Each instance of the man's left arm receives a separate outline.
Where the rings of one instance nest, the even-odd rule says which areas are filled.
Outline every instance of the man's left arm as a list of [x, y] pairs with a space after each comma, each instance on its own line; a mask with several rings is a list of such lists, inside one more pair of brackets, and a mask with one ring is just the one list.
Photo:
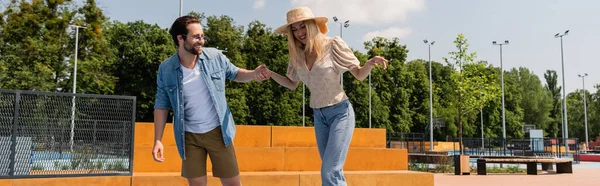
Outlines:
[[266, 70], [266, 66], [264, 64], [259, 66], [255, 69], [254, 70], [250, 70], [239, 68], [234, 65], [223, 55], [221, 55], [221, 60], [225, 63], [226, 67], [226, 78], [238, 82], [248, 82], [254, 80], [260, 82], [265, 80], [268, 79], [266, 76], [259, 72]]

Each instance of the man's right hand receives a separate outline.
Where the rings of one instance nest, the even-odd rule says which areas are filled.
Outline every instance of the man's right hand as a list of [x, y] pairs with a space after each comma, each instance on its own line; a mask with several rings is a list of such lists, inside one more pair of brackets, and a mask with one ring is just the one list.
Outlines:
[[164, 148], [162, 142], [158, 140], [156, 140], [154, 144], [153, 150], [152, 153], [154, 160], [158, 162], [163, 162], [164, 160]]

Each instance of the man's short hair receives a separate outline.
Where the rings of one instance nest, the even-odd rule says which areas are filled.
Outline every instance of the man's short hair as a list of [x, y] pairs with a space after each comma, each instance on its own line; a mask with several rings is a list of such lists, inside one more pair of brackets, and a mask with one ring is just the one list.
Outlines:
[[181, 35], [189, 33], [188, 32], [187, 27], [189, 24], [200, 23], [199, 19], [197, 17], [186, 15], [187, 16], [183, 16], [176, 19], [169, 30], [169, 32], [171, 35], [175, 45], [179, 47], [178, 42], [177, 35]]

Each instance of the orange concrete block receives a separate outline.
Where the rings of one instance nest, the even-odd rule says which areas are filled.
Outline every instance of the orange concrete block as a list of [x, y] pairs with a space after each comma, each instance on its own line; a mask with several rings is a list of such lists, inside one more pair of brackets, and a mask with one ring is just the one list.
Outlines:
[[[283, 186], [298, 185], [299, 181], [299, 175], [294, 173], [280, 172], [241, 172], [240, 177], [241, 181], [244, 186], [262, 186], [266, 185], [273, 186]], [[132, 180], [132, 186], [176, 186], [187, 185], [187, 181], [185, 178], [181, 177], [179, 173], [173, 173], [170, 172], [166, 173], [137, 173], [133, 175]], [[207, 176], [208, 186], [221, 186], [220, 179], [212, 176], [212, 174], [208, 172]]]
[[10, 179], [0, 179], [0, 185], [3, 186], [12, 186], [12, 180]]
[[271, 171], [280, 171], [284, 169], [284, 148], [243, 147], [239, 147], [241, 148], [236, 148], [236, 154], [239, 168], [241, 172]]
[[12, 186], [30, 186], [34, 185], [43, 186], [83, 186], [81, 185], [90, 186], [104, 186], [108, 185], [113, 186], [130, 186], [130, 176], [92, 176], [88, 177], [76, 177], [54, 178], [38, 178], [16, 179], [12, 179]]
[[[272, 126], [272, 147], [316, 147], [316, 139], [314, 129], [313, 127], [306, 127], [284, 126]], [[385, 129], [377, 129], [355, 128], [350, 147], [379, 148], [386, 148], [386, 136]]]
[[131, 179], [131, 186], [177, 186], [188, 185], [187, 179], [183, 178], [179, 172], [159, 172], [157, 173], [134, 173]]
[[[363, 148], [350, 148], [345, 163], [344, 169], [349, 171], [360, 170], [408, 170], [408, 157], [406, 149], [385, 149]], [[301, 147], [295, 148], [289, 148], [285, 149], [284, 171], [320, 171], [321, 162], [317, 148], [312, 148], [308, 147], [302, 148]]]
[[317, 147], [296, 147], [294, 148], [286, 148], [285, 151], [284, 167], [284, 171], [320, 171], [321, 161]]
[[[137, 122], [136, 121], [134, 138], [135, 138], [134, 142], [134, 146], [137, 147], [152, 147], [154, 144], [154, 125], [153, 123], [145, 122]], [[164, 146], [175, 146], [176, 144], [174, 139], [173, 126], [170, 122], [166, 124], [164, 129], [162, 142]]]
[[175, 146], [165, 146], [165, 150], [164, 155], [165, 161], [160, 163], [155, 161], [152, 156], [152, 147], [134, 147], [134, 158], [133, 171], [136, 172], [177, 172], [181, 171], [181, 159]]
[[378, 148], [386, 148], [386, 129], [372, 128], [371, 129], [367, 128], [355, 128], [355, 129], [352, 140], [350, 144], [350, 148], [351, 147]]
[[236, 125], [236, 135], [234, 139], [234, 143], [236, 147], [271, 147], [271, 126], [263, 126], [241, 125]]
[[272, 126], [272, 147], [316, 147], [316, 140], [314, 131], [314, 127], [306, 127], [284, 126]]
[[408, 170], [408, 155], [406, 149], [381, 149], [359, 148], [350, 148], [348, 154], [344, 170], [354, 171], [377, 170]]
[[[271, 127], [269, 126], [236, 125], [236, 135], [234, 139], [234, 143], [236, 147], [271, 147]], [[135, 139], [134, 141], [135, 147], [152, 147], [154, 142], [154, 124], [147, 122], [137, 122], [135, 128]], [[164, 146], [175, 146], [176, 144], [174, 138], [173, 127], [172, 123], [167, 123], [164, 130], [162, 142]]]
[[[349, 171], [345, 173], [345, 177], [347, 181], [348, 186], [361, 186], [366, 185], [389, 186], [434, 186], [434, 175], [430, 173], [419, 172], [405, 171]], [[317, 174], [309, 174], [307, 175], [300, 175], [300, 186], [321, 186], [321, 177]]]

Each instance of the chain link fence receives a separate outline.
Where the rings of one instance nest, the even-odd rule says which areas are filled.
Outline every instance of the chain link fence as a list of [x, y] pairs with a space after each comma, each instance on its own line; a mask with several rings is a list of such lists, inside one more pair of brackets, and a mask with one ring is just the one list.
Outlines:
[[132, 175], [133, 139], [135, 121], [135, 106], [136, 98], [128, 96], [117, 96], [95, 95], [8, 90], [0, 89], [0, 178], [43, 177], [90, 175]]

